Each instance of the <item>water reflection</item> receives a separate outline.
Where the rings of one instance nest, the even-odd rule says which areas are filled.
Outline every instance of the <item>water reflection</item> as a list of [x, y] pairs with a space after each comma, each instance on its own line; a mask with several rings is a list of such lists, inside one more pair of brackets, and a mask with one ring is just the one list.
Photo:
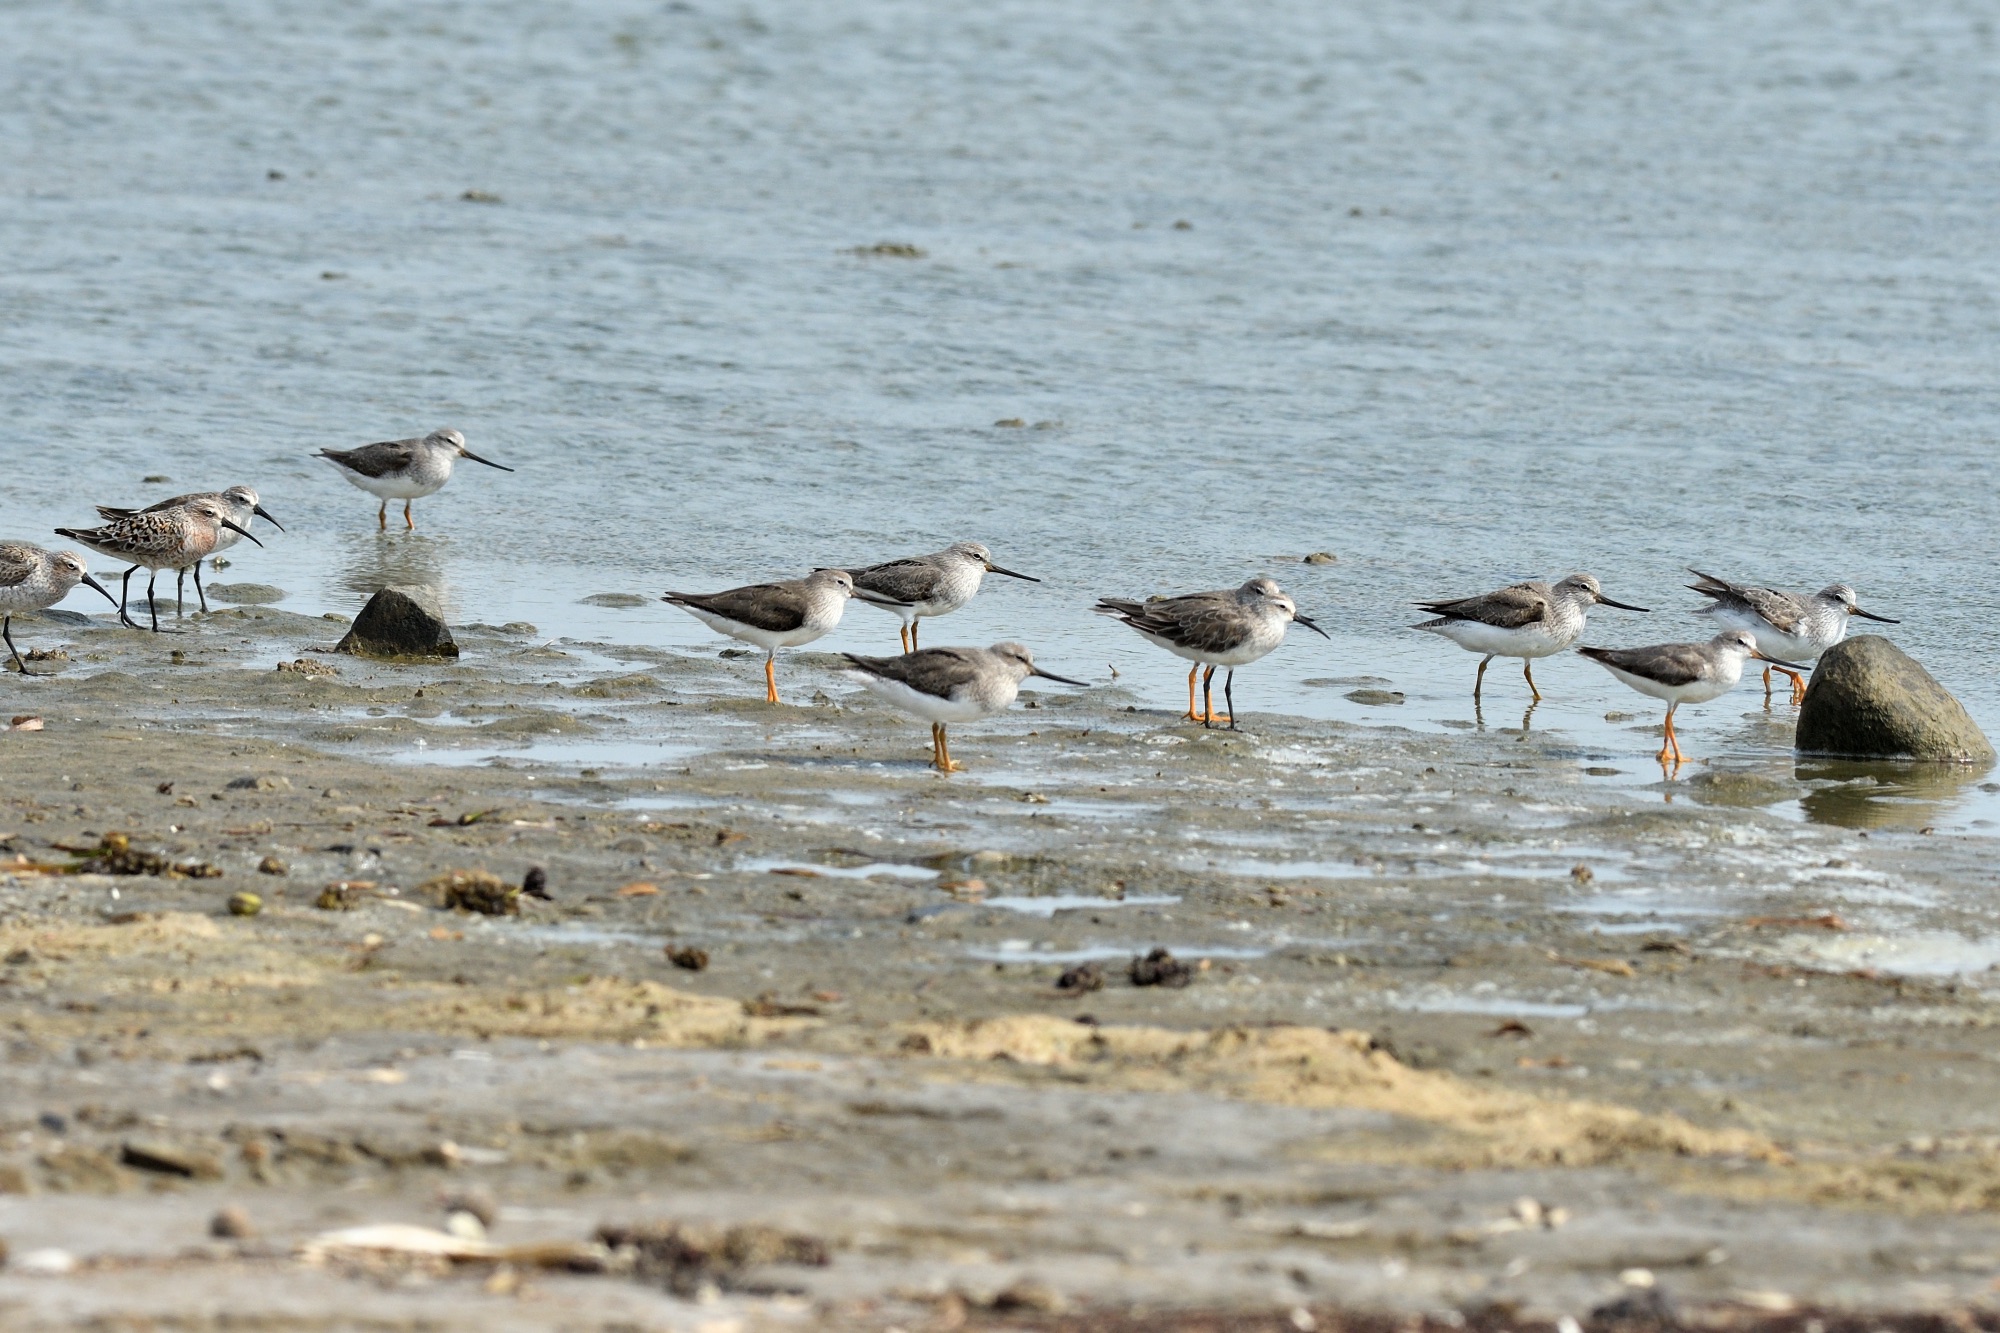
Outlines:
[[1799, 801], [1808, 821], [1852, 828], [1921, 828], [1936, 825], [1969, 797], [1989, 767], [1941, 763], [1840, 761], [1815, 759], [1796, 764], [1796, 778], [1814, 788]]
[[423, 588], [436, 598], [449, 619], [455, 611], [447, 568], [452, 546], [450, 539], [409, 532], [371, 532], [350, 534], [340, 539], [337, 586], [355, 597], [356, 608], [380, 588], [392, 586]]

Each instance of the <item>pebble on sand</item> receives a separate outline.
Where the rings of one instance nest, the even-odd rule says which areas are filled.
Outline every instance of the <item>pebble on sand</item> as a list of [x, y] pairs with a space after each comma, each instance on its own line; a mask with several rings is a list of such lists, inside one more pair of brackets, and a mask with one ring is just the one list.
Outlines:
[[428, 591], [412, 587], [389, 587], [376, 591], [334, 651], [392, 660], [415, 659], [456, 659], [460, 652], [436, 600]]

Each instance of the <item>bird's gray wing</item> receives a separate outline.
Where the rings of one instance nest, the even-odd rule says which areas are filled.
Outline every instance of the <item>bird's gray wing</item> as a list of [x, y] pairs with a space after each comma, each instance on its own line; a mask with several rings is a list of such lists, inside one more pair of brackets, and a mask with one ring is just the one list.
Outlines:
[[1748, 611], [1758, 616], [1782, 633], [1792, 634], [1804, 618], [1806, 610], [1804, 599], [1792, 594], [1768, 588], [1736, 584], [1698, 570], [1691, 570], [1699, 580], [1689, 588], [1712, 598], [1720, 605]]
[[1503, 629], [1517, 629], [1541, 622], [1549, 612], [1547, 591], [1531, 583], [1510, 586], [1476, 597], [1421, 603], [1419, 608], [1446, 619], [1472, 621]]
[[[418, 441], [405, 440], [376, 443], [345, 451], [322, 449], [320, 455], [364, 477], [377, 478], [407, 468], [413, 459]], [[162, 507], [180, 502], [168, 501]]]
[[789, 582], [745, 586], [713, 594], [668, 593], [670, 600], [703, 610], [766, 632], [781, 633], [798, 629], [804, 624], [808, 610], [808, 600], [799, 584]]
[[856, 595], [870, 601], [910, 604], [924, 601], [933, 596], [942, 574], [936, 564], [920, 558], [905, 558], [850, 571], [854, 581]]
[[38, 549], [25, 543], [0, 543], [0, 588], [16, 587], [28, 581], [40, 568], [41, 558]]
[[948, 699], [954, 687], [971, 682], [978, 674], [978, 665], [969, 653], [958, 647], [925, 648], [899, 657], [868, 657], [852, 654], [844, 655], [860, 670], [870, 675], [905, 684], [919, 692]]
[[1700, 644], [1664, 644], [1628, 649], [1581, 648], [1580, 652], [1596, 661], [1669, 686], [1690, 685], [1704, 677], [1709, 661]]
[[1222, 653], [1240, 645], [1244, 632], [1244, 618], [1241, 608], [1225, 594], [1200, 594], [1149, 602], [1140, 608], [1139, 614], [1126, 619], [1135, 629], [1197, 652]]

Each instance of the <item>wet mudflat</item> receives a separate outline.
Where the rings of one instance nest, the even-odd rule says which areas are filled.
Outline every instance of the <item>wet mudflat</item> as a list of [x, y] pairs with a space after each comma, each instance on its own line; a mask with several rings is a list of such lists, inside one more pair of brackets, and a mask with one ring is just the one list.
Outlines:
[[[1457, 1311], [1545, 1319], [1641, 1297], [1683, 1308], [1979, 1309], [2000, 1269], [2000, 1075], [1989, 970], [2000, 944], [1976, 892], [1994, 879], [1984, 841], [1921, 832], [1921, 801], [1875, 828], [1824, 827], [1772, 812], [1802, 790], [1798, 773], [1701, 764], [1673, 783], [1605, 782], [1532, 730], [1437, 736], [1245, 714], [1245, 731], [1205, 733], [1117, 687], [1057, 694], [953, 738], [968, 772], [945, 780], [921, 768], [928, 736], [805, 657], [779, 709], [728, 695], [760, 672], [738, 660], [539, 641], [518, 629], [467, 629], [461, 666], [389, 666], [321, 653], [339, 625], [250, 608], [190, 622], [171, 662], [149, 635], [77, 635], [54, 679], [5, 682], [6, 711], [44, 724], [0, 735], [9, 780], [0, 810], [0, 1001], [7, 1026], [0, 1229], [16, 1260], [0, 1283], [28, 1318], [231, 1310], [308, 1327], [330, 1303], [390, 1326], [539, 1326], [555, 1301], [581, 1323], [901, 1326], [1156, 1309]], [[664, 1222], [814, 1237], [825, 1266], [757, 1250], [667, 1276], [598, 1228]], [[454, 1258], [298, 1248], [329, 1231], [379, 1222], [442, 1228], [452, 1198], [486, 1198], [487, 1250]], [[111, 835], [210, 877], [64, 873]], [[492, 915], [442, 907], [447, 871], [486, 871], [510, 888], [540, 866], [548, 898], [495, 892]], [[1176, 965], [1152, 985], [1134, 985], [1132, 960], [1165, 948]], [[256, 1234], [211, 1239], [210, 1216], [239, 1206]]]

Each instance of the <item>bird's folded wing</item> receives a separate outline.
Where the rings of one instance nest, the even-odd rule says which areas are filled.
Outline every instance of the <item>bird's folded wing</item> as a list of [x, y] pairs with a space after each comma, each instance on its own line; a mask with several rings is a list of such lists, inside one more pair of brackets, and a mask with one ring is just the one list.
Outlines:
[[415, 442], [411, 441], [378, 442], [348, 451], [323, 450], [321, 455], [362, 476], [376, 478], [408, 467], [415, 453]]
[[949, 697], [954, 687], [971, 682], [978, 674], [978, 665], [969, 654], [959, 648], [943, 647], [919, 650], [899, 657], [865, 658], [850, 654], [849, 659], [861, 670], [883, 679], [899, 682], [921, 692], [941, 697]]
[[40, 560], [35, 548], [21, 543], [0, 543], [0, 588], [19, 586], [32, 578], [40, 566]]
[[1422, 604], [1422, 609], [1447, 619], [1468, 620], [1503, 629], [1517, 629], [1541, 622], [1546, 618], [1548, 607], [1547, 595], [1531, 585], [1514, 585], [1475, 597]]
[[1704, 678], [1709, 660], [1697, 644], [1668, 644], [1629, 649], [1584, 649], [1585, 654], [1604, 664], [1670, 687], [1688, 685]]
[[747, 586], [709, 595], [671, 594], [676, 600], [755, 629], [776, 633], [798, 629], [806, 621], [808, 599], [797, 585], [780, 583]]
[[926, 600], [935, 592], [940, 576], [938, 568], [929, 562], [913, 559], [902, 559], [851, 571], [857, 596], [872, 602], [914, 603]]

